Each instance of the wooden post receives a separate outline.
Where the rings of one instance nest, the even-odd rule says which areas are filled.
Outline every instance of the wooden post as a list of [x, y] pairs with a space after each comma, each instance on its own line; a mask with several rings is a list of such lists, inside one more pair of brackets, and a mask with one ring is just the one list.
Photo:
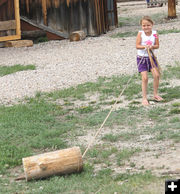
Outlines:
[[20, 14], [19, 7], [19, 0], [14, 0], [15, 12], [16, 27], [16, 34], [18, 38], [19, 36], [19, 40], [21, 37], [20, 22], [20, 16], [19, 12]]
[[176, 14], [176, 0], [168, 0], [168, 17], [169, 19], [173, 19], [177, 17]]
[[42, 9], [43, 13], [44, 25], [48, 26], [47, 25], [47, 7], [46, 0], [42, 0]]
[[83, 162], [81, 152], [79, 147], [72, 147], [74, 148], [70, 148], [42, 154], [30, 157], [24, 158], [23, 159], [22, 158], [25, 175], [26, 181], [33, 180], [31, 179], [36, 179], [45, 178], [54, 175], [60, 175], [67, 174], [75, 172], [80, 172], [83, 168]]

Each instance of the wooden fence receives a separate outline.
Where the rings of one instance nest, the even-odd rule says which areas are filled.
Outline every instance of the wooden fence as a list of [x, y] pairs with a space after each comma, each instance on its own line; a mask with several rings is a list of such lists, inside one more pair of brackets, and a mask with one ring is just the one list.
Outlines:
[[0, 0], [0, 42], [11, 40], [14, 40], [21, 39], [20, 23], [19, 6], [19, 0]]

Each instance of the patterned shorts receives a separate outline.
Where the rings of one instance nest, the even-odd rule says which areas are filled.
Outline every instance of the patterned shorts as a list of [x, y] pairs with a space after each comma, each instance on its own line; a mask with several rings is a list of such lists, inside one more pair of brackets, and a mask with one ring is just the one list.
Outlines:
[[[139, 74], [141, 72], [147, 71], [148, 72], [150, 72], [152, 68], [151, 63], [149, 57], [145, 57], [137, 56], [137, 60], [138, 70]], [[154, 62], [156, 66], [157, 68], [158, 66], [155, 59], [152, 57]]]

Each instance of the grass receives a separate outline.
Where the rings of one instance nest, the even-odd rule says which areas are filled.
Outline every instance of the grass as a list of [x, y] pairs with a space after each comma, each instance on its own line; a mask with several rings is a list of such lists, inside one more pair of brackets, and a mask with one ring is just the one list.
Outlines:
[[[119, 27], [128, 26], [140, 26], [139, 21], [141, 20], [142, 16], [133, 16], [135, 17], [129, 16], [131, 17], [119, 17], [118, 20], [118, 25]], [[120, 32], [111, 36], [113, 38], [124, 38], [128, 37], [137, 36], [138, 31], [128, 31], [126, 32], [120, 33], [122, 32]], [[156, 14], [151, 15], [151, 17], [155, 24], [159, 24], [163, 23], [166, 18], [167, 18], [166, 14], [158, 13]], [[179, 33], [180, 31], [180, 30], [176, 29], [172, 29], [168, 30], [160, 30], [157, 32], [161, 35], [164, 34], [175, 33]]]
[[[139, 31], [129, 31], [125, 32], [122, 32], [124, 33], [119, 32], [110, 36], [113, 38], [121, 38], [130, 37], [137, 36], [138, 32]], [[175, 29], [172, 29], [168, 30], [158, 30], [158, 34], [160, 35], [172, 33], [180, 33], [180, 30]]]
[[117, 163], [120, 167], [122, 164], [122, 162], [126, 161], [124, 160], [129, 160], [131, 156], [132, 156], [136, 153], [141, 151], [142, 150], [138, 148], [134, 149], [130, 149], [124, 148], [124, 149], [120, 151], [117, 155]]
[[46, 36], [44, 37], [40, 37], [33, 41], [35, 44], [46, 42], [48, 42], [48, 38]]
[[172, 29], [168, 30], [161, 30], [157, 32], [161, 35], [162, 34], [176, 33], [180, 33], [180, 30], [176, 29]]
[[[180, 97], [178, 93], [179, 85], [172, 88], [168, 82], [169, 79], [179, 79], [180, 70], [178, 66], [168, 67], [161, 85], [160, 91], [168, 103], [161, 104], [147, 108], [142, 107], [135, 100], [141, 93], [141, 89], [139, 77], [134, 76], [130, 85], [124, 93], [123, 98], [118, 101], [119, 108], [113, 111], [107, 121], [103, 130], [109, 130], [104, 135], [100, 134], [97, 138], [94, 144], [87, 153], [84, 163], [84, 171], [79, 174], [74, 174], [63, 176], [50, 177], [49, 179], [28, 182], [22, 181], [19, 184], [11, 180], [14, 178], [14, 168], [20, 168], [22, 172], [22, 158], [33, 155], [74, 146], [80, 146], [83, 153], [89, 141], [83, 143], [82, 139], [94, 134], [103, 122], [110, 109], [107, 105], [112, 105], [115, 99], [123, 88], [130, 76], [101, 77], [95, 82], [90, 82], [78, 85], [79, 86], [48, 93], [37, 93], [34, 98], [27, 98], [21, 103], [10, 106], [0, 105], [0, 174], [2, 178], [0, 180], [1, 193], [13, 193], [17, 192], [30, 193], [105, 193], [144, 193], [144, 189], [158, 180], [145, 166], [141, 168], [139, 173], [136, 173], [137, 163], [131, 161], [131, 157], [141, 153], [142, 147], [136, 148], [130, 144], [136, 144], [139, 140], [139, 135], [146, 135], [153, 134], [153, 138], [148, 141], [153, 144], [159, 141], [167, 141], [171, 140], [175, 144], [180, 142], [179, 129], [179, 101]], [[134, 172], [117, 173], [116, 168], [128, 168], [134, 168]], [[94, 102], [89, 100], [89, 96], [96, 94], [97, 98]], [[80, 102], [88, 105], [79, 106], [77, 102]], [[127, 103], [127, 106], [122, 107], [123, 103]], [[107, 103], [108, 98], [112, 99]], [[165, 179], [160, 178], [162, 182]]]
[[0, 76], [4, 76], [6, 75], [15, 73], [21, 71], [34, 70], [36, 69], [35, 65], [28, 65], [24, 66], [19, 64], [12, 66], [0, 66]]
[[[15, 183], [11, 183], [11, 187], [5, 187], [1, 188], [2, 193], [12, 193], [20, 190], [26, 193], [40, 194], [45, 193], [59, 193], [78, 194], [82, 193], [86, 194], [91, 193], [95, 193], [112, 194], [116, 192], [119, 193], [128, 194], [133, 193], [137, 194], [138, 193], [142, 193], [143, 191], [142, 185], [147, 185], [153, 182], [159, 181], [160, 180], [149, 172], [142, 173], [138, 173], [131, 175], [127, 173], [119, 174], [115, 176], [117, 177], [112, 177], [112, 171], [109, 169], [101, 169], [96, 175], [93, 171], [93, 167], [89, 165], [86, 165], [84, 171], [80, 174], [75, 174], [70, 176], [60, 177], [51, 177], [50, 179], [37, 181], [33, 181], [27, 184], [22, 185]], [[8, 180], [1, 180], [1, 183], [6, 184]], [[120, 182], [123, 185], [119, 185]]]
[[[133, 16], [128, 17], [119, 17], [118, 20], [119, 27], [126, 26], [135, 26], [139, 25], [139, 21], [141, 20], [142, 16]], [[160, 13], [155, 14], [151, 15], [152, 20], [157, 24], [160, 23], [162, 23], [164, 19], [166, 16], [167, 15]]]
[[138, 32], [139, 31], [129, 31], [127, 32], [122, 33], [118, 32], [118, 33], [110, 36], [113, 38], [121, 38], [130, 37], [137, 36]]

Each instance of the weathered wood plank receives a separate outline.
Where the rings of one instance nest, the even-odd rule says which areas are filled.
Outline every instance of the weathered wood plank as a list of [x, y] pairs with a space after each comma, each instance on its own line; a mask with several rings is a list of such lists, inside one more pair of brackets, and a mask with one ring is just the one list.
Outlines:
[[0, 31], [4, 31], [9, 30], [16, 29], [16, 21], [14, 20], [11, 20], [7, 21], [0, 21]]
[[31, 40], [18, 40], [16, 41], [8, 41], [5, 43], [5, 47], [17, 47], [15, 48], [24, 47], [29, 47], [33, 46], [33, 41]]

